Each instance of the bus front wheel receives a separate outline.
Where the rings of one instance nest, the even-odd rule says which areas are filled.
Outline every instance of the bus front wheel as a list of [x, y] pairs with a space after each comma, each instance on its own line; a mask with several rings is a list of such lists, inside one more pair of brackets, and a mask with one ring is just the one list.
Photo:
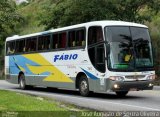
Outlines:
[[121, 97], [125, 97], [128, 93], [128, 91], [118, 91], [116, 92], [117, 96]]
[[20, 89], [24, 89], [22, 90], [26, 89], [26, 85], [25, 78], [24, 74], [20, 74], [19, 79], [19, 85]]
[[89, 84], [87, 78], [84, 76], [80, 78], [79, 85], [79, 90], [81, 95], [84, 96], [88, 96], [89, 94]]

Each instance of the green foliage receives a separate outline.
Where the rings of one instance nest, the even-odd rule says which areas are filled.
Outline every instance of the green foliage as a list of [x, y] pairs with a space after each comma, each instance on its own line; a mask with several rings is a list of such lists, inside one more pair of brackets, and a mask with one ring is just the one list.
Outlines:
[[46, 29], [55, 28], [57, 27], [71, 25], [81, 23], [98, 20], [122, 20], [134, 22], [142, 22], [146, 20], [150, 20], [150, 18], [148, 14], [143, 15], [141, 10], [142, 10], [146, 7], [151, 11], [155, 11], [151, 13], [157, 13], [158, 10], [160, 10], [160, 4], [159, 0], [152, 0], [148, 1], [144, 0], [91, 0], [93, 1], [85, 0], [61, 0], [58, 2], [53, 6], [49, 6], [45, 8], [47, 14], [42, 16], [44, 17], [41, 20], [41, 24], [42, 24], [46, 25]]
[[19, 23], [23, 21], [23, 19], [16, 11], [16, 5], [13, 1], [9, 0], [0, 0], [0, 51], [2, 47], [3, 47], [5, 38], [10, 35], [14, 33], [15, 32], [17, 32], [16, 28], [19, 24]]
[[18, 6], [18, 13], [21, 14], [24, 18], [25, 23], [20, 27], [21, 33], [20, 31], [19, 35], [23, 35], [27, 34], [34, 33], [42, 31], [44, 31], [44, 25], [42, 24], [40, 24], [40, 20], [41, 20], [43, 15], [48, 14], [47, 12], [44, 12], [43, 8], [46, 6], [52, 6], [52, 4], [53, 4], [55, 0], [30, 0], [28, 4], [24, 5], [23, 4]]
[[[152, 18], [152, 22], [148, 22], [145, 24], [149, 26], [149, 28], [150, 32], [153, 46], [154, 54], [154, 60], [156, 73], [158, 76], [159, 80], [160, 81], [160, 25], [159, 21], [160, 23], [160, 19], [159, 15], [160, 17], [160, 11], [158, 14], [153, 16]], [[159, 83], [160, 85], [160, 83], [159, 81]]]
[[15, 2], [14, 2], [11, 0], [0, 0], [0, 78], [4, 73], [3, 67], [4, 61], [4, 42], [6, 38], [7, 37], [14, 34], [15, 33], [19, 31], [18, 28], [23, 21], [23, 19], [16, 11], [16, 6]]

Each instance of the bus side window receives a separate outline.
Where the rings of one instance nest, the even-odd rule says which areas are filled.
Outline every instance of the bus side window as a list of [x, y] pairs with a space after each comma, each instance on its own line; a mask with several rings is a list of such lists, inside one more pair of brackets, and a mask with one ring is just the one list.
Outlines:
[[66, 46], [66, 32], [62, 33], [60, 33], [59, 36], [59, 48], [65, 48]]
[[38, 50], [46, 50], [50, 49], [50, 35], [46, 35], [48, 36], [39, 36], [38, 39]]
[[45, 44], [45, 48], [46, 50], [50, 49], [50, 35], [46, 35], [48, 36], [45, 36], [45, 43], [44, 46]]
[[76, 46], [84, 46], [85, 44], [85, 38], [84, 29], [80, 29], [82, 30], [78, 30], [76, 33]]
[[82, 29], [77, 29], [69, 31], [68, 36], [68, 47], [78, 47], [85, 46], [85, 29], [83, 28], [84, 29], [80, 28]]
[[6, 48], [7, 50], [6, 51], [7, 53], [5, 54], [11, 55], [9, 54], [14, 54], [15, 52], [15, 41], [10, 41], [12, 42], [7, 42], [7, 47]]
[[31, 51], [36, 51], [37, 40], [38, 39], [34, 37], [34, 38], [31, 39], [31, 47], [30, 45]]
[[97, 43], [101, 41], [103, 41], [103, 35], [102, 28], [99, 26], [94, 26], [89, 28], [88, 40], [88, 44], [91, 45]]
[[28, 38], [26, 42], [26, 51], [28, 52], [32, 51], [36, 51], [37, 42], [37, 38], [35, 37], [31, 38]]
[[30, 50], [30, 38], [27, 38], [26, 41], [26, 52], [29, 52]]
[[16, 53], [20, 53], [24, 52], [25, 43], [25, 39], [21, 39], [23, 40], [17, 40], [16, 43]]
[[53, 46], [52, 48], [55, 49], [59, 48], [58, 47], [58, 34], [53, 34], [52, 38]]
[[43, 42], [43, 36], [39, 36], [38, 39], [38, 50], [43, 50], [43, 45], [44, 47]]
[[75, 47], [76, 45], [75, 32], [76, 31], [69, 31], [68, 43], [68, 47]]

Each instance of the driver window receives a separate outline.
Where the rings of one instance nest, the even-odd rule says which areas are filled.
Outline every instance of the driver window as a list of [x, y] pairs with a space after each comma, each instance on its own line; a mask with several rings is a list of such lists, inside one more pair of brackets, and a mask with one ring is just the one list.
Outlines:
[[89, 46], [90, 45], [103, 41], [103, 35], [102, 28], [99, 26], [92, 26], [94, 27], [90, 27], [89, 29], [89, 33], [88, 36], [89, 34], [88, 41]]
[[94, 26], [89, 28], [88, 37], [88, 54], [91, 62], [94, 67], [100, 72], [104, 73], [106, 69], [105, 68], [105, 54], [104, 43], [100, 43], [98, 42], [103, 42], [103, 37], [102, 28], [99, 26]]

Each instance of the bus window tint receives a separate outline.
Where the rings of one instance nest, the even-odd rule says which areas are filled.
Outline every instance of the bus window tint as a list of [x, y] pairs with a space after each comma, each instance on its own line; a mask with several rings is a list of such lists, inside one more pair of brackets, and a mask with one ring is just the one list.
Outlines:
[[28, 38], [26, 42], [26, 52], [35, 51], [36, 51], [36, 48], [37, 38], [33, 37], [35, 38]]
[[14, 54], [15, 52], [15, 41], [10, 41], [12, 42], [7, 42], [6, 47], [7, 45], [6, 50], [7, 53], [5, 53], [9, 55], [10, 54]]
[[58, 47], [58, 34], [53, 34], [53, 39], [52, 37], [53, 41], [53, 49], [57, 49]]
[[80, 29], [80, 30], [69, 31], [68, 40], [68, 47], [77, 47], [80, 46], [78, 47], [85, 46], [85, 30], [84, 29]]
[[104, 43], [98, 43], [103, 41], [103, 37], [102, 28], [99, 26], [92, 26], [94, 27], [90, 27], [89, 30], [88, 35], [89, 33], [88, 38], [88, 46], [89, 44], [88, 51], [89, 57], [91, 61], [91, 62], [96, 69], [100, 72], [104, 73], [106, 71], [105, 66], [105, 52]]
[[102, 28], [99, 26], [93, 26], [95, 27], [91, 27], [90, 26], [89, 31], [88, 44], [91, 45], [96, 43], [99, 42], [103, 41], [103, 35]]
[[85, 39], [84, 30], [82, 29], [83, 30], [78, 30], [76, 33], [76, 46], [85, 46]]
[[75, 47], [76, 45], [75, 32], [76, 31], [70, 31], [68, 37], [68, 47]]
[[98, 45], [96, 49], [96, 53], [97, 51], [96, 56], [96, 66], [97, 70], [98, 70], [103, 73], [105, 72], [105, 53], [104, 44], [100, 44], [102, 45]]
[[59, 44], [58, 48], [65, 48], [66, 46], [66, 33], [60, 33], [59, 36]]
[[16, 43], [16, 53], [19, 53], [24, 52], [25, 48], [25, 40], [24, 39], [22, 40], [17, 40]]
[[66, 34], [67, 36], [66, 32], [62, 32], [62, 33], [53, 34], [53, 49], [64, 48], [66, 47], [66, 40], [67, 42]]
[[38, 50], [46, 50], [50, 49], [50, 35], [46, 35], [48, 36], [39, 36], [38, 39]]

